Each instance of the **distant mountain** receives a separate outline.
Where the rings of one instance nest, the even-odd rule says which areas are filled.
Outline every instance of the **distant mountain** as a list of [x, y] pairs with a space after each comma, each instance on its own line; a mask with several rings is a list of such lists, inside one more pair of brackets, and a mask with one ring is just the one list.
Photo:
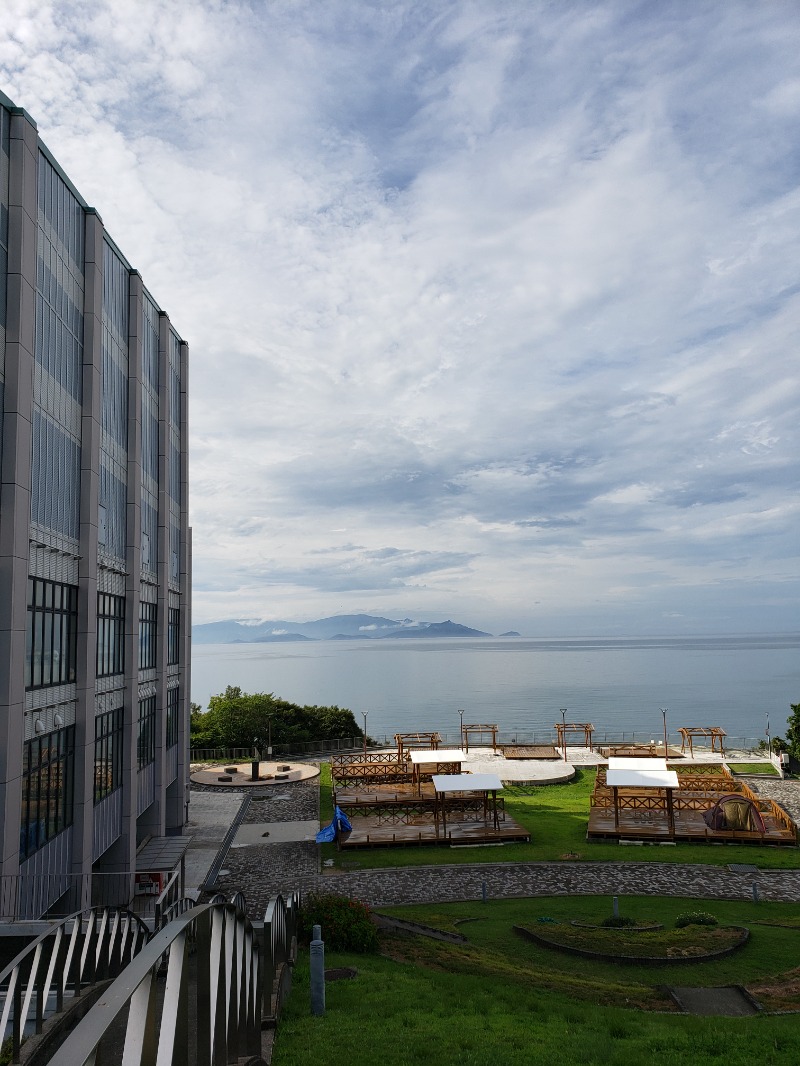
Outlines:
[[448, 620], [442, 623], [428, 623], [423, 628], [413, 629], [403, 629], [386, 635], [394, 638], [413, 637], [451, 637], [455, 636], [472, 637], [487, 637], [491, 634], [464, 626]]
[[500, 633], [500, 637], [520, 637], [521, 635], [518, 631], [509, 631], [501, 634]]
[[334, 639], [339, 640], [366, 639], [378, 639], [386, 637], [478, 637], [492, 635], [448, 620], [439, 624], [409, 619], [396, 620], [363, 614], [334, 616], [303, 623], [283, 620], [255, 622], [235, 620], [227, 620], [192, 626], [193, 641], [198, 644], [263, 643]]

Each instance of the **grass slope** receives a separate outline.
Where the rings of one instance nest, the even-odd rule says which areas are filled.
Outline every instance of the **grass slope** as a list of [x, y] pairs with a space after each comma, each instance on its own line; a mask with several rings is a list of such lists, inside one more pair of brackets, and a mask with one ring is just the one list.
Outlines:
[[[384, 937], [383, 956], [328, 955], [327, 966], [355, 966], [357, 979], [327, 984], [327, 1011], [323, 1018], [310, 1018], [307, 961], [298, 964], [292, 994], [277, 1034], [272, 1066], [296, 1066], [320, 1059], [348, 1062], [348, 1066], [401, 1065], [436, 1062], [437, 1066], [537, 1066], [541, 1064], [636, 1066], [657, 1060], [660, 1066], [691, 1066], [718, 1062], [727, 1066], [794, 1066], [800, 1059], [800, 1028], [797, 1017], [699, 1018], [677, 1015], [660, 987], [664, 983], [701, 986], [740, 983], [773, 987], [781, 984], [778, 974], [796, 962], [800, 933], [757, 925], [748, 945], [733, 957], [717, 962], [653, 968], [576, 960], [522, 940], [513, 933], [511, 926], [535, 922], [538, 917], [600, 919], [610, 911], [610, 902], [597, 898], [557, 899], [520, 900], [391, 909], [401, 917], [464, 933], [470, 942], [463, 946], [419, 938]], [[712, 904], [721, 922], [747, 924], [752, 917], [779, 922], [791, 917], [792, 905]], [[695, 907], [691, 901], [635, 897], [623, 899], [623, 913], [672, 923], [679, 911]]]

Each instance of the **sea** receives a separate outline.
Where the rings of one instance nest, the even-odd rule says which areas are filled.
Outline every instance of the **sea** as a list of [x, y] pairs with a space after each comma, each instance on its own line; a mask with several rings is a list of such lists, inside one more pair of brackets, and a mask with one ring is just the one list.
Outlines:
[[206, 709], [209, 697], [235, 685], [245, 692], [268, 692], [297, 704], [336, 705], [352, 710], [358, 725], [377, 741], [396, 732], [437, 731], [456, 743], [461, 722], [497, 724], [505, 741], [549, 742], [556, 721], [593, 723], [596, 744], [605, 739], [645, 740], [662, 738], [665, 716], [671, 741], [677, 740], [679, 726], [720, 726], [729, 735], [728, 746], [750, 746], [767, 736], [784, 735], [791, 704], [800, 702], [800, 634], [768, 636], [678, 637], [630, 639], [425, 638], [334, 640], [281, 643], [193, 645], [192, 700]]

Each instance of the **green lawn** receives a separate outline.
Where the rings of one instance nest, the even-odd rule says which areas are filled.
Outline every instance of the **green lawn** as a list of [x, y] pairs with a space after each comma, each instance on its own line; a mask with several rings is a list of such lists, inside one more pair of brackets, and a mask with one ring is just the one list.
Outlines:
[[728, 762], [728, 765], [731, 770], [739, 774], [760, 774], [777, 777], [779, 776], [778, 772], [774, 766], [770, 763], [736, 763]]
[[[682, 843], [672, 846], [647, 845], [627, 848], [616, 843], [587, 842], [586, 835], [590, 799], [595, 777], [594, 769], [578, 769], [572, 782], [561, 785], [533, 787], [529, 789], [507, 788], [503, 792], [507, 813], [531, 832], [531, 842], [483, 847], [458, 848], [429, 846], [338, 851], [334, 844], [322, 845], [324, 859], [333, 859], [335, 866], [347, 869], [471, 863], [554, 861], [577, 855], [583, 861], [645, 861], [707, 864], [750, 863], [764, 869], [792, 869], [800, 866], [800, 854], [796, 848], [763, 847], [740, 845], [713, 845]], [[329, 766], [325, 765], [320, 778], [321, 821], [327, 825], [332, 815]]]
[[[579, 960], [523, 940], [513, 932], [512, 925], [535, 925], [538, 918], [600, 920], [611, 911], [611, 899], [595, 897], [561, 897], [386, 909], [390, 913], [428, 925], [457, 930], [469, 939], [465, 946], [416, 937], [383, 937], [381, 956], [327, 955], [326, 966], [354, 966], [359, 972], [354, 980], [327, 983], [327, 1013], [320, 1019], [310, 1017], [307, 961], [304, 954], [296, 970], [293, 992], [277, 1031], [273, 1066], [296, 1066], [321, 1059], [356, 1066], [399, 1066], [435, 1062], [437, 1066], [562, 1064], [636, 1066], [656, 1060], [666, 1066], [690, 1066], [718, 1062], [731, 1066], [795, 1065], [800, 1059], [800, 1028], [797, 1017], [764, 1015], [750, 1018], [700, 1018], [677, 1015], [661, 985], [709, 986], [741, 983], [756, 988], [797, 965], [800, 930], [754, 924], [758, 921], [783, 922], [797, 912], [793, 905], [714, 902], [707, 907], [725, 924], [750, 924], [751, 940], [739, 953], [721, 961], [652, 967]], [[672, 923], [681, 910], [696, 909], [696, 901], [624, 896], [620, 911], [633, 917]]]

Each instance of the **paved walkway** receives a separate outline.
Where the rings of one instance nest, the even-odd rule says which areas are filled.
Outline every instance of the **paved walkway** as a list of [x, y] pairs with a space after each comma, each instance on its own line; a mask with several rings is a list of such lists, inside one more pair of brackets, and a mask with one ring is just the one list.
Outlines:
[[[236, 847], [229, 851], [216, 887], [227, 895], [241, 889], [247, 899], [252, 919], [261, 917], [270, 899], [279, 892], [321, 890], [364, 900], [373, 906], [456, 901], [482, 898], [484, 887], [488, 898], [530, 897], [556, 895], [656, 895], [727, 899], [751, 899], [755, 883], [760, 899], [767, 901], [800, 901], [800, 869], [733, 873], [727, 866], [625, 861], [615, 862], [501, 863], [320, 872], [318, 847], [315, 843], [282, 842]], [[194, 835], [187, 854], [187, 889], [200, 888], [241, 802], [242, 792], [192, 786], [189, 831]], [[288, 783], [284, 789], [255, 790], [243, 824], [255, 826], [281, 822], [300, 822], [318, 818], [318, 781]], [[800, 782], [756, 781], [759, 791], [781, 801], [796, 818], [800, 813]], [[757, 864], [759, 854], [753, 853], [753, 865]]]

